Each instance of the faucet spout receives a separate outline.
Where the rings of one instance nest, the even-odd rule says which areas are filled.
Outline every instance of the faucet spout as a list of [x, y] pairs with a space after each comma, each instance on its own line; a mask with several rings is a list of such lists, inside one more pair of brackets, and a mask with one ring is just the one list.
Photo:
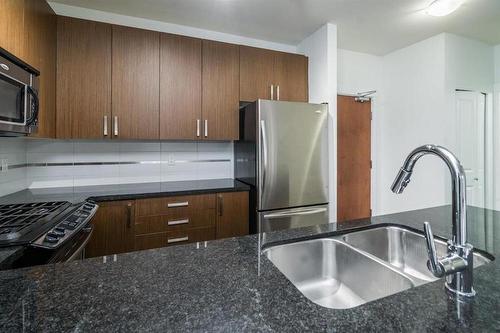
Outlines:
[[428, 154], [435, 155], [445, 162], [451, 174], [452, 186], [452, 206], [453, 228], [453, 242], [458, 245], [462, 246], [466, 244], [467, 220], [466, 222], [466, 179], [463, 167], [457, 157], [447, 149], [440, 146], [428, 144], [419, 147], [413, 150], [406, 158], [391, 187], [392, 191], [397, 194], [402, 193], [409, 182], [415, 165], [420, 158]]
[[391, 189], [394, 193], [401, 194], [409, 183], [416, 163], [422, 157], [429, 154], [439, 157], [447, 165], [451, 175], [452, 185], [452, 238], [448, 243], [448, 251], [447, 256], [439, 259], [437, 258], [434, 244], [434, 240], [430, 226], [426, 221], [424, 226], [429, 258], [428, 265], [431, 272], [437, 277], [447, 276], [446, 289], [451, 292], [459, 296], [466, 297], [473, 297], [475, 293], [472, 287], [473, 275], [473, 247], [467, 243], [466, 181], [464, 170], [460, 162], [455, 155], [445, 148], [440, 146], [428, 144], [418, 147], [411, 152], [406, 158], [393, 183]]

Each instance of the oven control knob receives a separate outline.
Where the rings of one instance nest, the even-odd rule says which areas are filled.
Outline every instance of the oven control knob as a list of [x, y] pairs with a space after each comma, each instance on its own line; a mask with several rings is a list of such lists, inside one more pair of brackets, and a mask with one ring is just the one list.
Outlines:
[[45, 238], [45, 240], [44, 238], [45, 242], [51, 243], [53, 244], [57, 243], [59, 239], [55, 237], [53, 237], [48, 234]]
[[63, 230], [62, 232], [57, 230], [57, 228], [55, 228], [55, 229], [49, 232], [48, 235], [52, 236], [50, 237], [60, 238], [64, 236], [65, 234], [65, 233]]

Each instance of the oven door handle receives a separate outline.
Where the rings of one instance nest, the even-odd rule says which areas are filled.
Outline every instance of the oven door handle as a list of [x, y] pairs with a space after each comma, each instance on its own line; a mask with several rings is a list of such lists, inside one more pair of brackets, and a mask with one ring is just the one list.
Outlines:
[[88, 234], [85, 239], [82, 243], [78, 248], [65, 262], [69, 262], [75, 260], [75, 258], [79, 256], [85, 248], [88, 243], [89, 242], [93, 232], [93, 225], [94, 224], [90, 223], [89, 224], [80, 230], [83, 232], [89, 233]]
[[[27, 113], [26, 117], [26, 126], [35, 125], [37, 122], [39, 110], [39, 99], [37, 94], [33, 89], [33, 88], [29, 86], [25, 86], [26, 93], [27, 97], [28, 105], [25, 109]], [[30, 102], [32, 99], [32, 103]], [[29, 113], [29, 117], [28, 119], [28, 115]]]

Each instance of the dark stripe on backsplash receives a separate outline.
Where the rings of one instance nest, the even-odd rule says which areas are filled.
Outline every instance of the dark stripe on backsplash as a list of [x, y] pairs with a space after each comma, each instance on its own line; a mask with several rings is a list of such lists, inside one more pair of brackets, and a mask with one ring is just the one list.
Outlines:
[[[28, 167], [42, 167], [65, 166], [81, 166], [104, 165], [126, 165], [149, 164], [169, 164], [172, 162], [166, 161], [124, 161], [118, 162], [112, 161], [114, 162], [73, 162], [51, 163], [27, 163], [21, 164], [9, 165], [8, 168], [10, 170]], [[173, 164], [180, 163], [201, 163], [224, 162], [230, 162], [230, 159], [202, 159], [198, 160], [175, 160]]]

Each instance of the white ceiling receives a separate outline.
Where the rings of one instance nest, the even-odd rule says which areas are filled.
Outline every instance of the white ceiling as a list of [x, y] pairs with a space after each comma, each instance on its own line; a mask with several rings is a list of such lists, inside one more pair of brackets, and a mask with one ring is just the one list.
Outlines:
[[276, 42], [295, 45], [328, 21], [337, 24], [339, 47], [355, 51], [381, 55], [414, 43], [442, 32], [450, 32], [480, 40], [490, 44], [500, 44], [500, 0], [466, 0], [465, 4], [454, 13], [446, 17], [433, 17], [426, 15], [423, 11], [432, 0], [138, 0], [50, 0], [59, 3], [184, 25]]

